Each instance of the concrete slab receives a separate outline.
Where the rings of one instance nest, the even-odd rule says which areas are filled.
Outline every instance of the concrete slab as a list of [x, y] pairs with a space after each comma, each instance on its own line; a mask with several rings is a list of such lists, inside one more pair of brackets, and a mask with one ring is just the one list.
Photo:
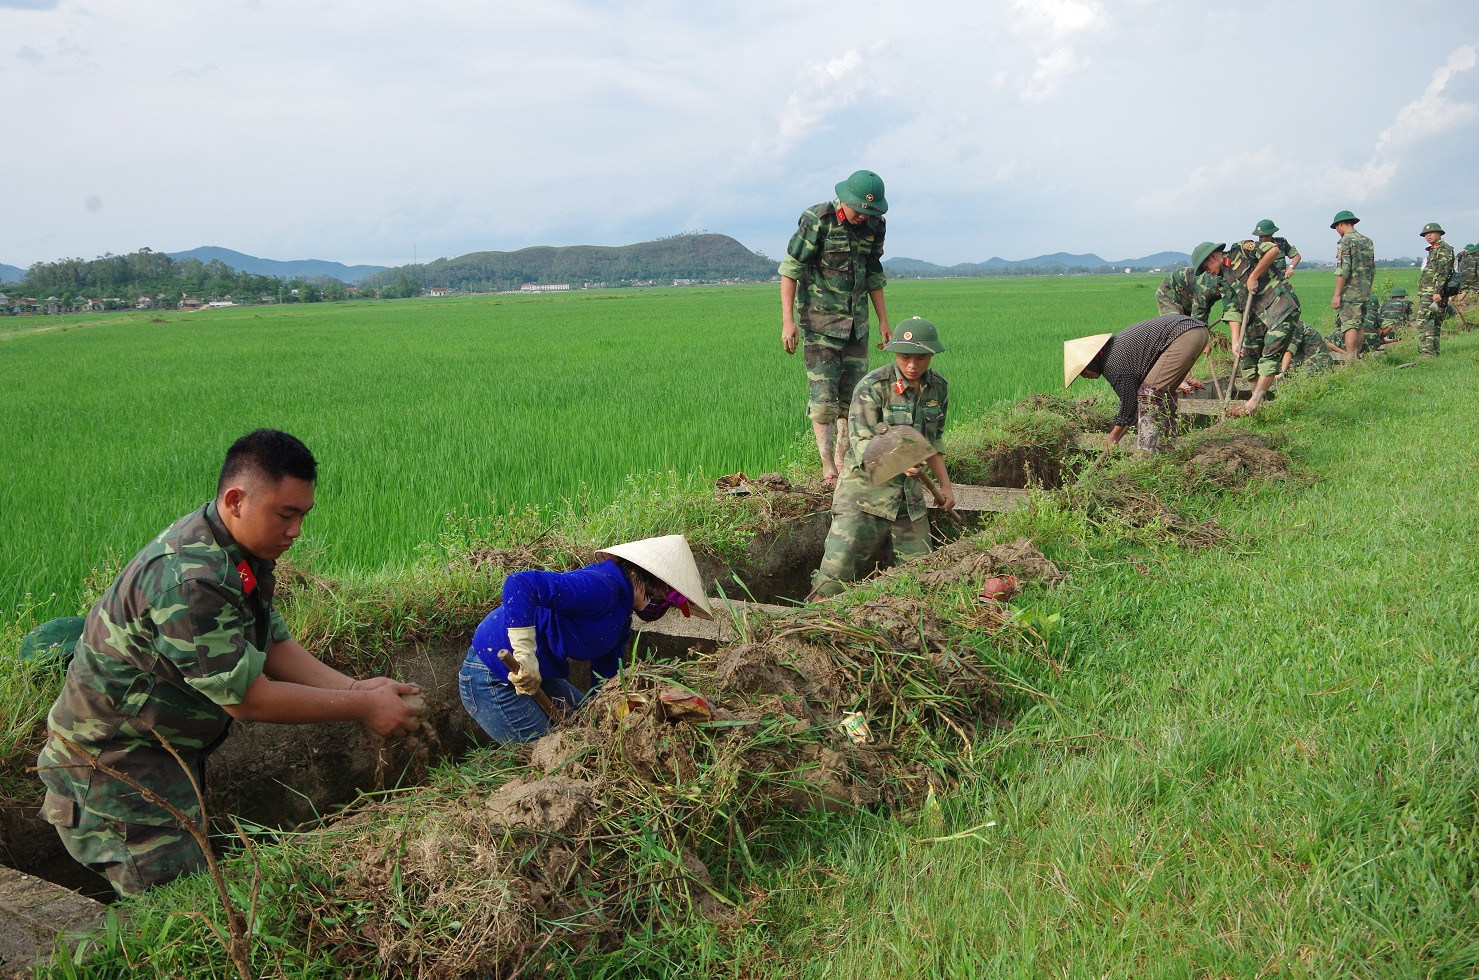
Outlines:
[[1029, 491], [1021, 489], [967, 485], [954, 485], [957, 512], [963, 516], [982, 513], [1003, 513], [1013, 511], [1027, 504], [1029, 497]]
[[29, 970], [32, 965], [50, 959], [59, 936], [73, 947], [77, 936], [101, 928], [107, 916], [107, 906], [37, 877], [0, 865], [0, 963], [7, 975]]

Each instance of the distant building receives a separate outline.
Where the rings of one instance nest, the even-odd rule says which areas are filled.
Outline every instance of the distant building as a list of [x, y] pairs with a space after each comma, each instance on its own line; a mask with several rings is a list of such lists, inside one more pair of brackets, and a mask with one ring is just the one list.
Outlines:
[[550, 284], [524, 283], [521, 287], [521, 292], [544, 292], [567, 291], [571, 289], [570, 283]]
[[452, 290], [447, 287], [434, 287], [429, 290], [429, 295], [432, 297], [447, 297], [452, 294]]

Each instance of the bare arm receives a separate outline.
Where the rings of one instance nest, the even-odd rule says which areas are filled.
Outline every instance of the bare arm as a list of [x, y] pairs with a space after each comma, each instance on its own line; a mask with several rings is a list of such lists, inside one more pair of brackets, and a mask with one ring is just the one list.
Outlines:
[[1247, 284], [1250, 295], [1254, 293], [1257, 284], [1280, 254], [1276, 246], [1265, 251], [1257, 264], [1247, 279]]
[[880, 350], [891, 341], [891, 331], [886, 310], [883, 288], [869, 290], [869, 295], [878, 320], [881, 339], [877, 346]]
[[786, 276], [781, 276], [781, 299], [783, 324], [782, 331], [783, 346], [788, 354], [794, 354], [798, 348], [799, 342], [799, 336], [794, 317], [794, 311], [795, 299], [798, 285], [797, 280]]
[[292, 639], [274, 643], [267, 652], [264, 673], [249, 685], [240, 704], [222, 706], [232, 717], [240, 720], [290, 724], [304, 724], [356, 720], [382, 735], [404, 735], [416, 727], [417, 714], [400, 695], [419, 693], [417, 685], [401, 684], [382, 677], [360, 683], [321, 662]]
[[1124, 425], [1114, 425], [1108, 433], [1107, 445], [1111, 447], [1117, 444], [1127, 430], [1128, 427]]

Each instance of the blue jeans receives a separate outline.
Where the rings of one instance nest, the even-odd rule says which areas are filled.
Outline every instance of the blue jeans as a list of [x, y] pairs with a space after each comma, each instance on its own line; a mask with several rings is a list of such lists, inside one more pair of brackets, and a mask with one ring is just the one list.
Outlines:
[[[461, 669], [459, 677], [459, 693], [464, 707], [481, 728], [493, 739], [500, 742], [525, 742], [534, 740], [546, 734], [552, 723], [531, 697], [517, 693], [511, 684], [497, 677], [475, 652], [470, 651]], [[544, 678], [541, 687], [557, 706], [572, 711], [587, 695], [563, 678]]]

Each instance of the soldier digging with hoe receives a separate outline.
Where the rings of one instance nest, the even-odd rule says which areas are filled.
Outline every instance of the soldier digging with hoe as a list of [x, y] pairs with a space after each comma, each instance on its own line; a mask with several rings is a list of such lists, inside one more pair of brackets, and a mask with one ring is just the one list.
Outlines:
[[[73, 859], [107, 876], [118, 893], [127, 896], [207, 866], [195, 839], [173, 816], [130, 785], [96, 768], [94, 763], [119, 771], [199, 824], [202, 813], [190, 780], [202, 781], [207, 757], [227, 736], [232, 719], [290, 724], [356, 721], [382, 736], [405, 736], [418, 726], [417, 712], [403, 697], [420, 689], [382, 676], [358, 681], [324, 664], [292, 639], [273, 601], [275, 562], [299, 536], [315, 496], [316, 460], [304, 444], [285, 432], [262, 428], [238, 439], [226, 453], [215, 499], [171, 524], [127, 565], [87, 616], [69, 666], [64, 688], [48, 715], [48, 737], [37, 763], [46, 791], [42, 816], [54, 825]], [[191, 769], [188, 775], [164, 745], [166, 741]]]
[[878, 485], [873, 485], [866, 470], [865, 455], [869, 441], [886, 433], [891, 426], [910, 426], [919, 431], [936, 450], [925, 462], [941, 492], [943, 510], [954, 510], [955, 500], [944, 462], [942, 436], [948, 409], [946, 380], [930, 367], [933, 356], [945, 350], [934, 323], [916, 316], [902, 321], [884, 349], [894, 354], [894, 361], [867, 374], [854, 390], [847, 421], [852, 434], [845, 465], [834, 493], [831, 525], [810, 598], [821, 598], [841, 593], [845, 583], [856, 579], [859, 564], [872, 556], [885, 539], [891, 537], [894, 555], [900, 562], [926, 555], [931, 548], [925, 496], [915, 467]]
[[811, 419], [827, 486], [834, 486], [847, 453], [848, 434], [845, 413], [855, 387], [867, 370], [868, 301], [877, 313], [882, 349], [891, 338], [884, 297], [885, 276], [882, 261], [887, 206], [882, 178], [870, 171], [860, 170], [835, 186], [836, 197], [803, 211], [780, 266], [783, 348], [791, 355], [802, 345], [808, 382], [808, 414]]

